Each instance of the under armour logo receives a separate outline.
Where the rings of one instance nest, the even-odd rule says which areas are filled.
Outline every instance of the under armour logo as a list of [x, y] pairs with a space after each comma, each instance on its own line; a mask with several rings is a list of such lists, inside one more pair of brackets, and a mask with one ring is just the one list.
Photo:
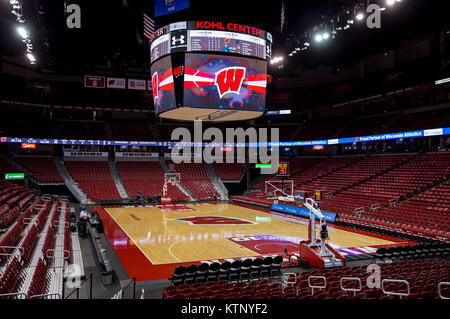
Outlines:
[[175, 36], [172, 37], [172, 46], [175, 46], [178, 41], [180, 45], [183, 45], [185, 42], [185, 37], [186, 36], [182, 35], [178, 38]]
[[271, 56], [271, 48], [268, 44], [266, 47], [266, 54], [269, 56]]

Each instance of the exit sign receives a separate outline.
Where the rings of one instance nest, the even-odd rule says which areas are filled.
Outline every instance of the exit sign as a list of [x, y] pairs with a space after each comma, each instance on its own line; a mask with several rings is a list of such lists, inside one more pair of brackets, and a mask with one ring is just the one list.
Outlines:
[[257, 163], [256, 165], [255, 163], [255, 168], [270, 168], [272, 167], [271, 163]]
[[24, 173], [5, 173], [5, 180], [15, 180], [24, 179], [25, 177], [24, 178]]

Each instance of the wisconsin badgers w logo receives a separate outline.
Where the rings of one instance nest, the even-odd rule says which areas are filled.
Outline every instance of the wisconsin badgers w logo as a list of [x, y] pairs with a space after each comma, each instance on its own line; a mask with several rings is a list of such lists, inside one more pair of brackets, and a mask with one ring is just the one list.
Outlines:
[[241, 87], [245, 77], [246, 69], [243, 67], [229, 67], [221, 70], [215, 74], [215, 84], [217, 87], [220, 99], [227, 93], [232, 93], [239, 94]]

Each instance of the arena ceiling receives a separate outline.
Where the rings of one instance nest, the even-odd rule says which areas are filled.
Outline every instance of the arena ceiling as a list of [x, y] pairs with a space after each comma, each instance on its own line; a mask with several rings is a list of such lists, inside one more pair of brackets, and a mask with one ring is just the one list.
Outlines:
[[[24, 12], [34, 45], [38, 63], [33, 67], [43, 72], [67, 74], [83, 74], [97, 70], [106, 69], [118, 75], [125, 75], [131, 70], [147, 75], [149, 65], [149, 47], [142, 35], [142, 12], [153, 15], [153, 1], [131, 0], [22, 0]], [[170, 22], [184, 20], [210, 19], [235, 22], [258, 27], [271, 32], [274, 37], [273, 55], [277, 54], [287, 58], [289, 52], [304, 41], [304, 37], [323, 27], [329, 27], [331, 20], [336, 21], [344, 18], [344, 13], [359, 3], [368, 0], [284, 0], [285, 16], [283, 28], [281, 32], [281, 0], [276, 1], [234, 0], [221, 1], [191, 0], [191, 7], [186, 10], [156, 19], [157, 23], [161, 26]], [[383, 27], [378, 30], [369, 30], [365, 27], [358, 26], [337, 35], [336, 39], [321, 46], [316, 46], [285, 60], [284, 67], [271, 71], [284, 76], [297, 67], [314, 67], [321, 64], [339, 67], [349, 64], [362, 56], [389, 49], [404, 40], [430, 31], [449, 23], [441, 7], [445, 1], [413, 0], [402, 0], [402, 5], [383, 16]], [[0, 1], [0, 34], [1, 38], [0, 55], [20, 57], [24, 55], [24, 46], [17, 35], [15, 18], [11, 13], [9, 1], [4, 0]], [[63, 6], [68, 3], [78, 3], [82, 10], [82, 29], [67, 29]]]

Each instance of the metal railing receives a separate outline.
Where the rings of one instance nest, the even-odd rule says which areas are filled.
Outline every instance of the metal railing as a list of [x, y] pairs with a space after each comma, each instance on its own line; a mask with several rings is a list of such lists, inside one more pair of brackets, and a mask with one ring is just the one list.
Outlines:
[[[308, 285], [312, 290], [312, 295], [314, 295], [314, 289], [325, 289], [327, 286], [327, 282], [326, 277], [322, 276], [309, 276], [308, 279]], [[318, 285], [315, 286], [311, 285], [311, 279], [323, 279], [323, 284], [322, 286]]]
[[[387, 279], [383, 279], [382, 282], [382, 292], [388, 295], [400, 296], [400, 299], [402, 299], [402, 297], [406, 297], [410, 295], [410, 287], [409, 282], [405, 280]], [[397, 283], [405, 283], [407, 287], [407, 293], [391, 291], [386, 291], [385, 288], [385, 283], [390, 283], [388, 282]]]
[[[34, 220], [34, 218], [23, 218], [23, 224], [27, 225], [30, 224], [35, 224], [33, 225], [38, 226], [38, 224], [37, 220]], [[31, 222], [26, 222], [29, 220]]]
[[49, 294], [42, 294], [30, 296], [30, 299], [61, 299], [61, 295], [58, 293], [51, 293]]
[[16, 255], [16, 248], [19, 252], [19, 254], [21, 257], [24, 253], [24, 249], [23, 247], [15, 246], [0, 246], [0, 249], [5, 249], [12, 250], [12, 252], [8, 253], [4, 253], [0, 252], [0, 256], [7, 256]]
[[125, 288], [122, 289], [123, 293], [122, 295], [122, 299], [124, 299], [126, 292], [131, 286], [131, 284], [133, 288], [132, 295], [133, 298], [131, 299], [136, 299], [136, 277], [133, 277], [130, 281]]
[[0, 299], [26, 299], [26, 295], [23, 293], [10, 293], [6, 294], [0, 294]]
[[355, 208], [353, 211], [353, 214], [359, 215], [364, 212], [364, 207], [357, 207], [359, 208]]
[[[356, 292], [360, 292], [362, 290], [362, 286], [361, 279], [357, 277], [341, 277], [340, 280], [340, 286], [341, 290], [346, 291], [350, 291], [354, 292], [354, 295], [356, 295]], [[350, 280], [357, 281], [359, 284], [359, 288], [344, 288], [343, 285], [343, 281], [345, 280]]]
[[[282, 278], [282, 282], [286, 285], [296, 284], [297, 282], [297, 274], [295, 273], [283, 273]], [[291, 277], [292, 276], [294, 277], [294, 281], [289, 281], [289, 280]]]
[[448, 286], [450, 286], [450, 282], [440, 282], [438, 285], [438, 294], [441, 299], [450, 299], [450, 297], [446, 297], [442, 295], [441, 291], [441, 287], [445, 285]]

